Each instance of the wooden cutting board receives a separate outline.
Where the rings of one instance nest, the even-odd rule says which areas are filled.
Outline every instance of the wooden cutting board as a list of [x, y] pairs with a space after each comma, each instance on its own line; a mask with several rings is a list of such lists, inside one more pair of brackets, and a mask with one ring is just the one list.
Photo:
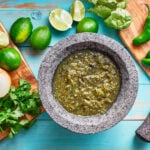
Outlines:
[[150, 4], [150, 0], [128, 0], [128, 4], [126, 9], [131, 13], [132, 17], [132, 22], [130, 26], [126, 29], [120, 31], [119, 34], [119, 35], [126, 46], [135, 58], [137, 61], [147, 74], [150, 78], [150, 68], [148, 68], [144, 67], [141, 63], [142, 57], [143, 59], [146, 55], [146, 54], [150, 49], [150, 41], [146, 43], [139, 46], [135, 46], [132, 42], [134, 38], [135, 37], [140, 34], [143, 30], [145, 24], [145, 20], [148, 14], [147, 7], [146, 8], [145, 4]]
[[[31, 83], [31, 87], [33, 91], [36, 90], [37, 90], [37, 81], [32, 72], [28, 64], [27, 64], [20, 51], [14, 43], [10, 40], [10, 45], [9, 43], [8, 47], [12, 47], [16, 49], [20, 54], [21, 56], [22, 62], [19, 68], [18, 69], [8, 73], [10, 74], [12, 81], [12, 85], [17, 86], [18, 84], [18, 80], [22, 78], [24, 78], [29, 82]], [[0, 22], [0, 31], [2, 31], [8, 34], [6, 30], [2, 24]]]
[[[10, 39], [10, 45], [9, 43], [8, 47], [12, 47], [16, 49], [19, 52], [21, 56], [22, 62], [19, 68], [18, 69], [8, 73], [11, 75], [12, 85], [17, 86], [18, 84], [18, 80], [22, 78], [26, 79], [27, 81], [31, 83], [31, 87], [32, 91], [38, 90], [37, 89], [37, 87], [38, 83], [31, 70], [28, 64], [27, 64], [20, 51], [12, 41]], [[9, 133], [9, 129], [7, 129], [3, 132], [0, 132], [0, 140], [1, 140], [7, 137]], [[6, 30], [2, 24], [0, 22], [0, 31], [2, 31], [8, 34]], [[28, 114], [25, 114], [26, 119], [31, 120], [35, 117]], [[42, 107], [41, 106], [41, 110], [44, 111]]]

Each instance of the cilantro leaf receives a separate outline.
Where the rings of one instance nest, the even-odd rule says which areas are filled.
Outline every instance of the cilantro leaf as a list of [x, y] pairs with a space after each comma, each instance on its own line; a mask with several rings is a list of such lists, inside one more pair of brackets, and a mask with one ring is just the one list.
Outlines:
[[31, 84], [24, 79], [20, 79], [19, 82], [19, 86], [17, 87], [12, 86], [9, 92], [5, 97], [1, 98], [0, 99], [0, 131], [2, 131], [9, 127], [10, 131], [10, 132], [8, 136], [11, 138], [13, 138], [13, 136], [19, 132], [20, 132], [21, 128], [28, 128], [36, 121], [34, 120], [30, 121], [26, 119], [21, 119], [25, 114], [26, 113], [36, 116], [40, 114], [41, 112], [40, 105], [41, 107], [41, 101], [39, 95], [40, 94], [36, 91], [37, 92], [31, 92]]

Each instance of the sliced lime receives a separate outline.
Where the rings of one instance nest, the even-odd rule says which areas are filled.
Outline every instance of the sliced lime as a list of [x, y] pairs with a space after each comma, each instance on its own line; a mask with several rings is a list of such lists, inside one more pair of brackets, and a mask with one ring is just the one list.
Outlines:
[[54, 9], [54, 10], [50, 12], [49, 19], [50, 24], [56, 29], [60, 31], [64, 31], [70, 28], [71, 28], [72, 22], [73, 22], [72, 17], [68, 12], [62, 9]]
[[83, 3], [79, 0], [75, 0], [71, 7], [71, 11], [70, 9], [73, 20], [78, 22], [82, 20], [84, 18], [85, 14], [85, 8]]
[[0, 48], [4, 48], [4, 47], [8, 46], [9, 42], [9, 38], [7, 34], [1, 31], [0, 32]]

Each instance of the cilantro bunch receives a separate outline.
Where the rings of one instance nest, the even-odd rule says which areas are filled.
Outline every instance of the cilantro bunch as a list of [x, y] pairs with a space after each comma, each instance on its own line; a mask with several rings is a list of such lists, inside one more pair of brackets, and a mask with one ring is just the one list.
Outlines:
[[31, 115], [36, 116], [40, 114], [41, 112], [40, 105], [41, 107], [41, 100], [40, 100], [38, 92], [31, 92], [31, 85], [25, 79], [21, 79], [20, 81], [19, 79], [19, 85], [18, 87], [14, 87], [12, 86], [9, 92], [5, 97], [1, 98], [0, 99], [0, 132], [1, 132], [8, 128], [10, 129], [9, 137], [12, 138], [14, 135], [15, 134], [19, 132], [21, 128], [28, 128], [33, 124], [34, 120], [30, 121], [25, 118], [24, 115], [27, 113]]

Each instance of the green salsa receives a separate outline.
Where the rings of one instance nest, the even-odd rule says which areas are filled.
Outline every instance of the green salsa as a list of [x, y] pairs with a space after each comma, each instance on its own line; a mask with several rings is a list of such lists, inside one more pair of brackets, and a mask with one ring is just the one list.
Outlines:
[[65, 109], [69, 112], [74, 114], [86, 116], [89, 115], [102, 114], [106, 112], [116, 99], [117, 96], [120, 89], [120, 85], [121, 79], [120, 74], [116, 66], [112, 60], [108, 57], [98, 52], [94, 51], [87, 50], [85, 51], [81, 51], [74, 53], [70, 55], [61, 62], [56, 69], [53, 81], [53, 92], [55, 97]]

